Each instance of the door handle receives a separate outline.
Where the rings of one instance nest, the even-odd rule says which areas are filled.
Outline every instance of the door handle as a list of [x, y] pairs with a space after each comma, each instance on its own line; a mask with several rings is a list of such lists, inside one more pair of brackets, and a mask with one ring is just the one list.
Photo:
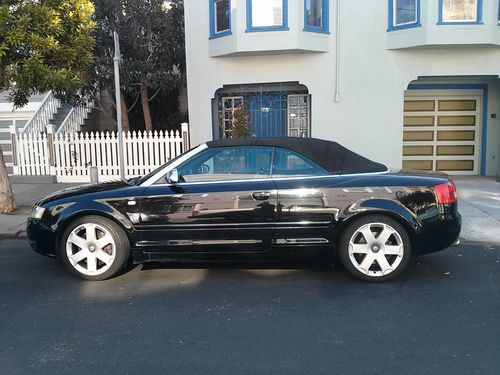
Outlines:
[[267, 200], [271, 197], [271, 193], [269, 192], [253, 192], [251, 195], [254, 200], [261, 201]]

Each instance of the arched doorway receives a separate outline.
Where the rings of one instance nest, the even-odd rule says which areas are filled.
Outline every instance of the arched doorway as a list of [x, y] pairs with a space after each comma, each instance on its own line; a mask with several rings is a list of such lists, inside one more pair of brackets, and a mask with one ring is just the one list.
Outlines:
[[296, 82], [285, 82], [281, 83], [226, 85], [217, 90], [212, 101], [213, 121], [213, 139], [231, 138], [235, 111], [243, 107], [247, 114], [249, 128], [252, 136], [261, 137], [284, 137], [288, 136], [303, 137], [310, 137], [311, 131], [311, 98], [307, 87]]

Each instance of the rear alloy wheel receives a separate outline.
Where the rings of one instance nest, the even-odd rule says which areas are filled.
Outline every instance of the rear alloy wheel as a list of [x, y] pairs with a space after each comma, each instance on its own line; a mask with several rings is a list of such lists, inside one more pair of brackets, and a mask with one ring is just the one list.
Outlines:
[[104, 280], [116, 274], [124, 265], [128, 257], [130, 247], [125, 232], [117, 225], [108, 219], [97, 216], [89, 216], [78, 219], [70, 224], [63, 236], [61, 246], [61, 255], [65, 264], [73, 273], [82, 278], [88, 280]]
[[339, 255], [342, 262], [346, 269], [353, 275], [362, 280], [379, 282], [391, 280], [398, 276], [404, 269], [407, 265], [411, 254], [411, 245], [408, 235], [403, 227], [396, 221], [388, 217], [378, 215], [362, 218], [352, 223], [343, 234], [340, 242]]

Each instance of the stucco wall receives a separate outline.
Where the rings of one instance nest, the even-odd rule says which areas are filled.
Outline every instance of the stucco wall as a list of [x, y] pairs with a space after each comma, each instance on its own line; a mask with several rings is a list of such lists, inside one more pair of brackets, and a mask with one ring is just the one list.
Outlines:
[[[405, 89], [410, 82], [421, 76], [498, 76], [500, 72], [500, 49], [492, 46], [463, 47], [451, 44], [449, 48], [387, 49], [387, 0], [342, 1], [340, 23], [340, 102], [335, 102], [336, 43], [338, 39], [335, 30], [337, 19], [335, 1], [330, 2], [330, 31], [328, 52], [291, 53], [209, 57], [210, 44], [209, 31], [208, 1], [185, 1], [187, 62], [189, 109], [192, 143], [196, 144], [212, 138], [211, 98], [216, 90], [226, 84], [258, 83], [296, 81], [307, 86], [312, 96], [312, 136], [337, 140], [352, 149], [394, 168], [401, 167], [403, 102]], [[487, 167], [489, 174], [494, 174], [498, 167], [498, 136], [488, 148], [490, 156]], [[252, 34], [263, 47], [276, 42], [271, 32]], [[289, 17], [290, 32], [301, 32], [303, 25], [300, 17]], [[496, 88], [489, 92], [492, 108], [498, 108], [500, 91]], [[245, 12], [245, 0], [236, 0], [232, 3], [239, 13]], [[289, 0], [289, 9], [299, 9], [304, 0]], [[437, 0], [431, 0], [428, 5], [437, 4]], [[238, 29], [232, 33], [245, 31]]]

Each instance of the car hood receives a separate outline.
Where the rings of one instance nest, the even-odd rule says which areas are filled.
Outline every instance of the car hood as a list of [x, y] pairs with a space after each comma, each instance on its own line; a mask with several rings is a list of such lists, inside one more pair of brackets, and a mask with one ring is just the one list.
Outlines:
[[98, 193], [103, 192], [114, 191], [119, 189], [130, 188], [131, 186], [127, 182], [121, 181], [114, 181], [105, 183], [97, 184], [88, 184], [64, 189], [53, 193], [43, 198], [35, 204], [38, 205], [43, 205], [49, 203], [53, 201], [65, 199], [72, 197]]

